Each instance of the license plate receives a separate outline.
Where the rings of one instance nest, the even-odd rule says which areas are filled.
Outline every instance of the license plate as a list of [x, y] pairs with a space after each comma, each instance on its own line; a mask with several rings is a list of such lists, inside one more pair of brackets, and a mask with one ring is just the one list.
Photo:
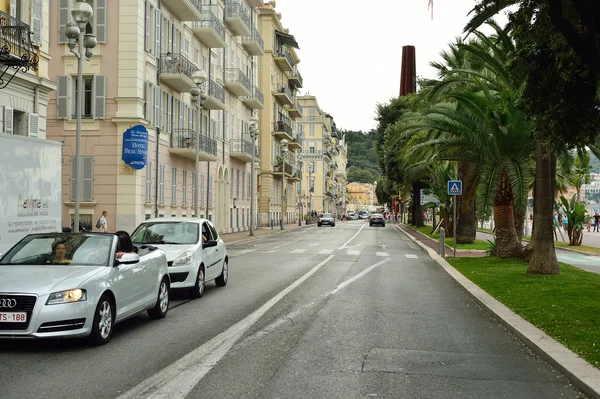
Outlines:
[[0, 322], [13, 323], [22, 323], [27, 322], [27, 313], [25, 312], [0, 312]]

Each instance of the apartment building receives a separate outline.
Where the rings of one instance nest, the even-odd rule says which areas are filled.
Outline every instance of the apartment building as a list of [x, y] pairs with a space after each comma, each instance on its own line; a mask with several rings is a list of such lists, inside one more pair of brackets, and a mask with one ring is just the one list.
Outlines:
[[[297, 197], [297, 185], [300, 180], [300, 173], [297, 154], [302, 148], [302, 139], [297, 127], [296, 119], [301, 117], [303, 112], [297, 98], [297, 90], [303, 86], [302, 77], [298, 70], [299, 59], [295, 51], [298, 47], [296, 40], [282, 24], [281, 16], [275, 9], [275, 2], [272, 1], [259, 8], [259, 31], [265, 42], [265, 55], [259, 59], [259, 86], [264, 94], [265, 106], [259, 111], [260, 127], [260, 143], [261, 155], [258, 202], [258, 213], [259, 225], [265, 226], [282, 223], [297, 223], [300, 209]], [[282, 152], [282, 140], [287, 140], [287, 152]]]
[[332, 116], [322, 110], [315, 96], [306, 95], [297, 98], [303, 110], [303, 115], [299, 122], [299, 129], [303, 138], [303, 146], [302, 150], [304, 169], [302, 186], [309, 190], [307, 194], [301, 193], [308, 196], [308, 211], [331, 212], [340, 215], [345, 212], [345, 190], [347, 155], [347, 146], [342, 138], [340, 139], [338, 130]]
[[[110, 230], [133, 230], [140, 222], [151, 217], [195, 216], [194, 203], [199, 203], [199, 216], [211, 219], [221, 233], [248, 229], [250, 220], [250, 164], [253, 152], [259, 156], [248, 135], [250, 120], [265, 103], [258, 85], [258, 60], [264, 53], [263, 41], [257, 29], [257, 7], [263, 4], [258, 0], [121, 0], [115, 2], [104, 0], [84, 0], [93, 6], [94, 15], [88, 26], [88, 33], [95, 33], [98, 43], [89, 61], [84, 62], [84, 95], [82, 139], [83, 171], [83, 198], [81, 204], [81, 219], [85, 227], [91, 228], [103, 209], [107, 210]], [[73, 213], [74, 199], [72, 187], [75, 146], [75, 111], [77, 58], [70, 53], [64, 32], [74, 0], [52, 0], [50, 50], [55, 57], [50, 66], [50, 75], [58, 84], [57, 92], [50, 101], [49, 137], [64, 141], [64, 218]], [[146, 166], [137, 171], [122, 160], [124, 131], [136, 125], [144, 125], [148, 131], [148, 149]], [[204, 71], [207, 77], [204, 87], [207, 97], [202, 110], [192, 103], [190, 92], [196, 85], [192, 78], [196, 71]], [[198, 177], [195, 171], [196, 141], [199, 146], [200, 171]], [[195, 194], [198, 187], [199, 199]]]
[[359, 211], [363, 209], [368, 209], [372, 206], [377, 205], [377, 200], [375, 192], [376, 187], [374, 184], [366, 183], [352, 182], [347, 185], [348, 197], [348, 206], [347, 204], [348, 211]]
[[41, 138], [46, 138], [46, 122], [49, 93], [56, 89], [56, 84], [48, 77], [48, 64], [51, 59], [49, 49], [49, 2], [41, 0], [0, 0], [0, 94], [0, 132], [10, 134]]

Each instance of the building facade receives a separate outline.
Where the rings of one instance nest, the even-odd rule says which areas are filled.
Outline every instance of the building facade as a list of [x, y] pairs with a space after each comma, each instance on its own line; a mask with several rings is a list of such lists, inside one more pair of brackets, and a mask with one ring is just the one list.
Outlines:
[[[104, 0], [85, 0], [93, 7], [94, 15], [87, 32], [95, 33], [98, 43], [89, 61], [84, 62], [84, 96], [82, 137], [83, 193], [80, 212], [83, 225], [90, 229], [103, 210], [108, 210], [109, 229], [132, 231], [140, 222], [151, 217], [194, 216], [194, 203], [199, 203], [199, 214], [212, 220], [221, 233], [248, 229], [250, 220], [250, 164], [253, 153], [259, 155], [249, 136], [250, 119], [266, 104], [258, 85], [258, 60], [264, 53], [263, 41], [257, 29], [259, 0], [121, 0], [115, 3]], [[64, 142], [64, 219], [74, 213], [74, 196], [72, 190], [75, 143], [75, 111], [77, 58], [70, 53], [64, 32], [74, 0], [51, 1], [50, 50], [55, 57], [50, 64], [49, 75], [58, 85], [58, 91], [50, 98], [48, 136]], [[147, 163], [142, 170], [133, 169], [122, 160], [124, 131], [135, 125], [144, 125], [149, 133]], [[202, 110], [192, 103], [190, 92], [196, 85], [192, 78], [197, 71], [204, 71], [207, 77], [204, 87], [208, 95]], [[200, 148], [200, 168], [198, 177], [195, 171], [196, 141]], [[198, 187], [199, 199], [194, 195]]]
[[347, 193], [348, 199], [347, 210], [350, 211], [370, 210], [370, 207], [377, 205], [377, 201], [375, 191], [376, 187], [374, 184], [364, 183], [352, 182], [347, 185]]
[[[260, 226], [277, 225], [281, 223], [296, 223], [299, 213], [296, 184], [300, 181], [300, 173], [297, 155], [302, 148], [302, 139], [297, 127], [296, 119], [303, 115], [297, 97], [297, 91], [303, 84], [301, 75], [298, 71], [299, 59], [295, 51], [298, 46], [293, 36], [282, 26], [281, 17], [275, 10], [275, 2], [271, 1], [258, 8], [259, 12], [259, 31], [265, 42], [265, 55], [259, 59], [259, 87], [264, 94], [264, 107], [260, 111], [259, 139], [261, 152], [258, 201], [258, 222]], [[282, 152], [282, 140], [288, 140], [287, 152]]]
[[49, 45], [49, 16], [50, 6], [49, 2], [41, 0], [0, 0], [0, 75], [0, 132], [5, 133], [46, 139], [47, 123], [47, 110], [50, 93], [56, 89], [56, 85], [49, 76], [48, 65], [51, 59]]

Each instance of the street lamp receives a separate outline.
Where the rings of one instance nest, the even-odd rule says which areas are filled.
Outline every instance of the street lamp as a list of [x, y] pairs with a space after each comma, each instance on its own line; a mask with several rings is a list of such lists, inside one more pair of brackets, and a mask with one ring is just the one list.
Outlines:
[[299, 208], [299, 214], [298, 225], [301, 226], [302, 216], [303, 207], [302, 200], [302, 188], [303, 162], [303, 158], [302, 154], [299, 154], [298, 159], [298, 164], [300, 172], [299, 189], [299, 194], [300, 192], [298, 204]]
[[251, 193], [250, 216], [250, 231], [249, 235], [254, 237], [254, 223], [255, 219], [254, 210], [254, 168], [256, 148], [256, 141], [259, 133], [258, 126], [258, 118], [253, 115], [250, 119], [250, 123], [249, 132], [252, 142], [252, 153], [251, 172], [250, 189]]
[[[91, 6], [82, 0], [78, 0], [71, 9], [71, 15], [73, 20], [68, 22], [65, 28], [65, 34], [68, 39], [68, 45], [71, 53], [78, 57], [76, 104], [76, 142], [74, 190], [75, 191], [74, 228], [74, 232], [79, 232], [80, 214], [80, 204], [82, 191], [81, 160], [81, 139], [83, 96], [83, 57], [90, 58], [92, 54], [92, 50], [97, 44], [96, 37], [92, 34], [85, 34], [87, 25], [93, 16], [93, 10]], [[76, 44], [78, 44], [78, 51], [75, 51]], [[84, 46], [86, 50], [84, 55]]]
[[[194, 206], [195, 218], [199, 217], [198, 207], [199, 197], [199, 186], [198, 182], [200, 173], [199, 172], [200, 137], [202, 126], [202, 109], [207, 96], [204, 84], [206, 80], [206, 73], [203, 71], [197, 71], [192, 74], [192, 79], [197, 86], [190, 89], [191, 99], [192, 103], [195, 104], [200, 113], [199, 120], [199, 129], [198, 133], [195, 133], [195, 139], [196, 143], [195, 148], [195, 171], [196, 177], [195, 186], [195, 197]], [[207, 210], [208, 208], [208, 202], [207, 204]]]
[[288, 151], [288, 147], [289, 141], [286, 139], [282, 139], [280, 143], [281, 147], [282, 165], [282, 187], [281, 210], [281, 218], [280, 222], [282, 231], [284, 229], [284, 225], [285, 219], [284, 215], [287, 210], [285, 204], [285, 165], [286, 165], [285, 158]]

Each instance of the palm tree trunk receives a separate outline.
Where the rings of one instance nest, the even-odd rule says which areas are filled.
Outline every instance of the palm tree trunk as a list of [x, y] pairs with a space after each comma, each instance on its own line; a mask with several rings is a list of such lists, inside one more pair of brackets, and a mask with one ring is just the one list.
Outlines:
[[555, 251], [553, 232], [553, 210], [556, 180], [556, 157], [549, 148], [545, 144], [538, 140], [536, 143], [536, 169], [534, 199], [534, 214], [535, 228], [532, 235], [531, 244], [533, 250], [527, 271], [530, 274], [535, 274], [556, 275], [560, 273], [559, 267]]
[[475, 164], [468, 162], [461, 162], [458, 167], [459, 178], [463, 181], [463, 195], [459, 196], [457, 205], [457, 212], [459, 216], [457, 219], [456, 236], [456, 242], [459, 244], [471, 244], [475, 242], [476, 234], [476, 221], [475, 192], [477, 185], [475, 170]]
[[514, 209], [514, 197], [511, 184], [507, 175], [503, 174], [501, 178], [499, 186], [497, 190], [493, 209], [495, 225], [496, 239], [496, 244], [495, 255], [502, 258], [521, 258], [523, 255], [523, 247], [519, 239], [515, 228]]
[[420, 194], [421, 184], [418, 180], [413, 183], [412, 197], [412, 225], [419, 227], [424, 226], [424, 222], [420, 203], [421, 199]]
[[526, 217], [525, 212], [520, 211], [515, 208], [514, 211], [514, 218], [515, 228], [519, 242], [522, 242], [524, 232], [525, 218]]

